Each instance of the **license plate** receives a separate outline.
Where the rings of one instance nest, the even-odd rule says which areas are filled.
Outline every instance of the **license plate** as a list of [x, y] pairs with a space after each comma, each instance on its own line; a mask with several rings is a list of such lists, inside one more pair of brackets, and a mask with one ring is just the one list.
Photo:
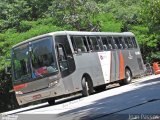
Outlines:
[[38, 99], [42, 97], [41, 94], [37, 94], [39, 95], [35, 95], [34, 94], [33, 99]]

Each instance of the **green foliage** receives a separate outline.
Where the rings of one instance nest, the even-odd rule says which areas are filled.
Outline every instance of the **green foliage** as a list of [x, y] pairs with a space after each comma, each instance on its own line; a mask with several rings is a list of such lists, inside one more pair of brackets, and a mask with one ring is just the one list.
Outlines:
[[[70, 28], [70, 26], [68, 25], [61, 27], [60, 27], [53, 25], [54, 20], [51, 18], [47, 18], [49, 19], [39, 19], [36, 21], [22, 21], [21, 24], [22, 22], [21, 26], [18, 27], [22, 29], [20, 29], [18, 30], [24, 30], [26, 31], [17, 32], [17, 30], [13, 28], [11, 29], [9, 29], [2, 34], [0, 34], [0, 39], [1, 43], [0, 41], [1, 50], [1, 57], [2, 55], [4, 59], [1, 59], [0, 60], [0, 65], [1, 63], [0, 69], [4, 68], [5, 62], [4, 60], [10, 57], [10, 51], [12, 46], [18, 43], [28, 39], [36, 36], [39, 35], [47, 33], [56, 31], [65, 30]], [[25, 28], [23, 29], [21, 28]]]
[[143, 0], [145, 4], [144, 4], [143, 8], [142, 15], [145, 20], [146, 24], [148, 24], [148, 26], [150, 30], [151, 33], [155, 33], [159, 34], [160, 32], [160, 28], [159, 30], [160, 26], [160, 15], [159, 17], [160, 11], [160, 1], [158, 0], [151, 1], [147, 0]]
[[97, 13], [98, 13], [99, 9], [96, 3], [92, 0], [87, 0], [83, 1], [77, 0], [54, 0], [49, 8], [49, 13], [51, 16], [56, 18], [56, 21], [59, 25], [63, 26], [65, 24], [69, 24], [74, 29], [81, 30], [83, 28], [88, 27], [88, 24], [92, 24], [90, 19]]
[[149, 58], [153, 61], [151, 62], [159, 62], [160, 60], [160, 52], [156, 52], [151, 54], [151, 58]]
[[110, 12], [114, 14], [115, 18], [124, 22], [133, 23], [131, 24], [136, 24], [140, 22], [141, 21], [140, 17], [141, 5], [142, 4], [141, 0], [117, 0], [119, 1], [115, 0], [108, 0], [105, 5], [103, 2], [103, 11], [108, 12]]
[[150, 57], [153, 52], [157, 51], [157, 42], [158, 42], [156, 38], [157, 37], [156, 34], [151, 34], [150, 36], [149, 31], [148, 27], [147, 27], [143, 25], [139, 26], [141, 25], [137, 25], [133, 26], [129, 26], [132, 28], [130, 28], [131, 30], [135, 35], [137, 39], [141, 49], [142, 55], [144, 59], [145, 62], [150, 62], [152, 61], [147, 58]]
[[114, 17], [113, 14], [109, 13], [110, 14], [103, 13], [96, 15], [96, 16], [93, 20], [93, 21], [96, 25], [97, 20], [98, 21], [100, 22], [101, 30], [101, 31], [112, 32], [120, 32], [121, 30], [122, 22], [121, 21], [117, 21]]

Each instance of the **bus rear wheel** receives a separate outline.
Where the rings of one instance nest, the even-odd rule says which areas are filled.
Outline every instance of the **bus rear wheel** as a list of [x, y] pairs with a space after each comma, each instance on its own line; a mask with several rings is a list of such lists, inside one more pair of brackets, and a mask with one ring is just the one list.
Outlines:
[[130, 70], [131, 69], [126, 68], [125, 71], [125, 79], [120, 81], [119, 84], [122, 85], [126, 85], [130, 83], [131, 83], [132, 79], [132, 74]]
[[90, 80], [86, 78], [88, 77], [83, 77], [82, 80], [82, 96], [84, 96], [85, 97], [90, 95], [93, 94], [94, 90], [93, 89], [93, 84], [92, 86], [91, 81], [88, 81]]
[[54, 98], [50, 98], [46, 101], [48, 101], [48, 103], [50, 106], [55, 104], [55, 99]]

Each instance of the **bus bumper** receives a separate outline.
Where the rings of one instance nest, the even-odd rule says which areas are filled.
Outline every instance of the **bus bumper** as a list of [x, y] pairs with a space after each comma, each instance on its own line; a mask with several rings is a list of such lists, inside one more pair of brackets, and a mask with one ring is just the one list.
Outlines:
[[53, 97], [55, 97], [63, 95], [65, 92], [64, 87], [61, 86], [63, 85], [57, 85], [55, 86], [41, 90], [32, 92], [30, 93], [21, 94], [20, 96], [20, 94], [16, 94], [16, 98], [19, 105], [21, 105], [36, 101], [46, 99]]

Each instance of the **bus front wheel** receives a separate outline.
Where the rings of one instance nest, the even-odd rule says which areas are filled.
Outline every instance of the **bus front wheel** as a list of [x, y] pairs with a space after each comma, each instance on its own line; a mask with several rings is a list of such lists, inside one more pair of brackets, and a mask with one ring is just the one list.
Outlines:
[[120, 80], [119, 84], [122, 85], [126, 85], [130, 83], [131, 83], [132, 79], [132, 74], [130, 70], [131, 69], [126, 68], [125, 71], [125, 79], [124, 80]]
[[55, 99], [54, 98], [50, 98], [46, 101], [48, 101], [48, 103], [50, 106], [55, 104]]
[[88, 81], [86, 77], [83, 77], [82, 80], [82, 96], [86, 97], [87, 96], [88, 96], [94, 92], [93, 87], [92, 83], [91, 85], [91, 80], [89, 83], [89, 79]]

